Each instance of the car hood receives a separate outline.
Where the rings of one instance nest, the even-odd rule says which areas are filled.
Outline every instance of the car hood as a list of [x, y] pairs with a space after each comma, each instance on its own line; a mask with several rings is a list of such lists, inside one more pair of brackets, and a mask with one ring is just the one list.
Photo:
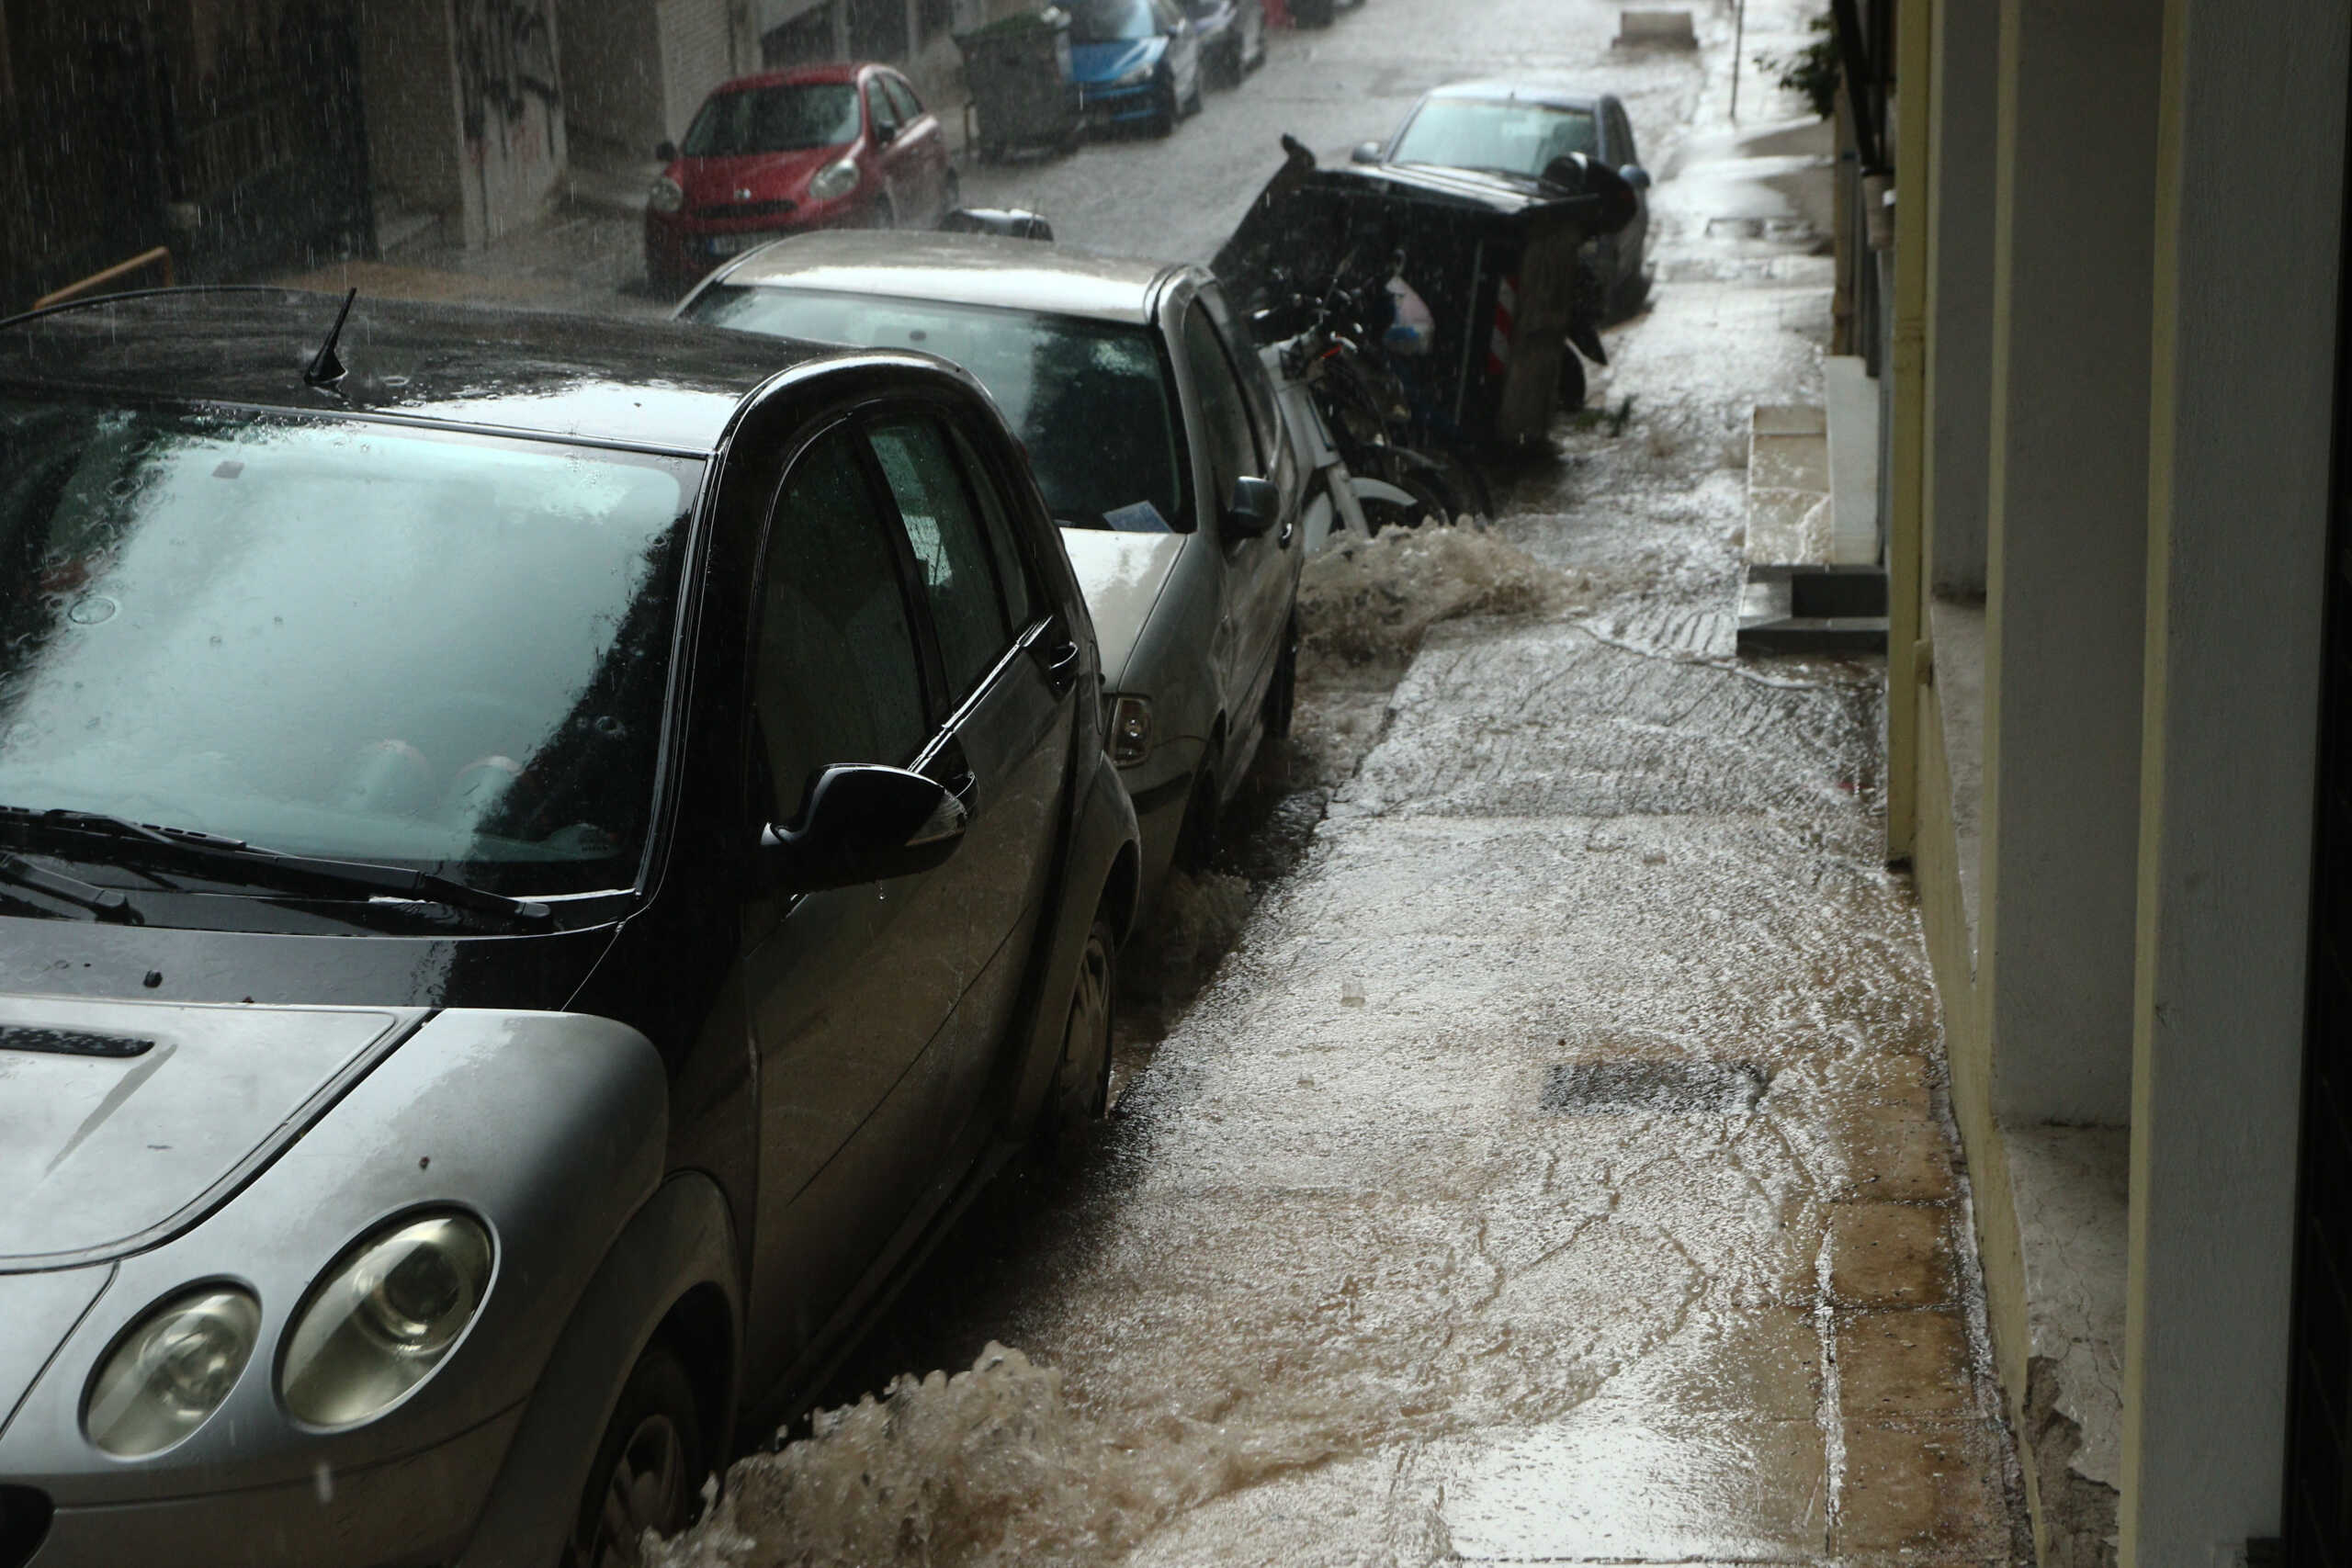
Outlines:
[[811, 177], [824, 167], [854, 151], [850, 144], [786, 152], [682, 160], [674, 175], [683, 189], [688, 208], [801, 198]]
[[1107, 85], [1133, 70], [1157, 63], [1166, 48], [1166, 40], [1159, 38], [1071, 45], [1071, 80], [1084, 85]]
[[0, 1187], [10, 1198], [0, 1209], [0, 1274], [100, 1259], [154, 1244], [202, 1215], [293, 1137], [424, 1017], [424, 1010], [301, 1008], [120, 1001], [19, 995], [0, 997]]
[[1132, 653], [1182, 552], [1188, 536], [1172, 533], [1122, 533], [1106, 530], [1063, 528], [1061, 533], [1069, 558], [1094, 625], [1106, 690], [1120, 691], [1131, 673], [1128, 668]]

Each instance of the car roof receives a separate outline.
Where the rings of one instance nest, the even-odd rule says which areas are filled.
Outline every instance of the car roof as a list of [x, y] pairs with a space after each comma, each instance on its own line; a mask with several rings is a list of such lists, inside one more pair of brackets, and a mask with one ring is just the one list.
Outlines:
[[855, 81], [862, 73], [876, 65], [870, 62], [821, 62], [751, 74], [724, 82], [710, 90], [709, 96], [715, 97], [746, 90], [785, 85], [850, 83]]
[[770, 338], [758, 343], [662, 321], [644, 322], [453, 304], [358, 298], [337, 346], [349, 373], [333, 392], [306, 386], [301, 377], [343, 304], [336, 296], [271, 288], [164, 289], [108, 298], [0, 321], [0, 384], [79, 389], [135, 399], [259, 405], [310, 412], [381, 414], [614, 446], [698, 453], [712, 452], [747, 396], [783, 369], [844, 354], [839, 348]]
[[831, 231], [794, 236], [752, 253], [719, 274], [714, 283], [750, 288], [780, 286], [977, 304], [1118, 322], [1147, 323], [1162, 280], [1191, 269], [1182, 264], [1096, 256], [1035, 241], [970, 233], [921, 234], [878, 231]]
[[1595, 112], [1611, 95], [1582, 91], [1540, 84], [1495, 80], [1481, 80], [1444, 85], [1424, 94], [1424, 101], [1434, 99], [1503, 100], [1516, 99], [1555, 107]]

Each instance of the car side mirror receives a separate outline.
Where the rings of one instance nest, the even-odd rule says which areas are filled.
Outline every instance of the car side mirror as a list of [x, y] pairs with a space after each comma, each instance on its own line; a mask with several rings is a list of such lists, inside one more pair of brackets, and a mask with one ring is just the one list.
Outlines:
[[1279, 516], [1280, 494], [1274, 483], [1261, 478], [1245, 476], [1236, 479], [1222, 518], [1223, 531], [1232, 538], [1250, 538], [1262, 536], [1273, 526]]
[[1383, 144], [1377, 141], [1367, 141], [1358, 143], [1352, 150], [1351, 155], [1352, 162], [1361, 164], [1378, 164], [1381, 161]]
[[796, 825], [771, 825], [761, 832], [758, 850], [760, 868], [768, 886], [791, 893], [809, 893], [885, 880], [933, 869], [953, 854], [965, 830], [968, 814], [961, 802], [942, 784], [915, 772], [880, 765], [833, 765], [821, 771]]
[[886, 122], [876, 122], [872, 129], [873, 140], [877, 146], [887, 145], [896, 139], [899, 128], [896, 124]]
[[680, 155], [678, 146], [673, 141], [665, 140], [656, 145], [653, 155], [659, 161], [666, 164], [676, 161]]
[[1619, 172], [1621, 177], [1629, 185], [1638, 190], [1649, 189], [1653, 183], [1652, 178], [1641, 165], [1630, 164], [1622, 167]]

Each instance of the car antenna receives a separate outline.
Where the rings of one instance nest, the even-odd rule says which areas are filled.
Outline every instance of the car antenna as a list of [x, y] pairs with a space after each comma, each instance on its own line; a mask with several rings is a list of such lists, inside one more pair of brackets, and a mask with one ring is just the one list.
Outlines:
[[356, 286], [349, 289], [330, 332], [303, 373], [304, 382], [313, 387], [333, 387], [346, 375], [346, 368], [336, 353], [337, 343], [358, 291]]

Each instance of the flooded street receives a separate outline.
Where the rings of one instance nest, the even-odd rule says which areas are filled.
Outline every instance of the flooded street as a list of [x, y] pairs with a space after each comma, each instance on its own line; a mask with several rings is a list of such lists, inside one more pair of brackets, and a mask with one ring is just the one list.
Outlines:
[[[1702, 53], [1611, 58], [1608, 8], [1500, 6], [1454, 26], [1434, 5], [1386, 4], [1277, 42], [1273, 64], [1176, 140], [1232, 157], [1236, 212], [1265, 160], [1234, 126], [1254, 116], [1342, 154], [1430, 81], [1538, 65], [1624, 93], [1654, 169], [1658, 282], [1650, 310], [1612, 332], [1587, 418], [1560, 426], [1554, 452], [1498, 476], [1502, 516], [1491, 530], [1384, 537], [1309, 567], [1298, 738], [1267, 759], [1221, 873], [1179, 886], [1127, 965], [1115, 1115], [1077, 1168], [1001, 1179], [840, 1376], [811, 1435], [737, 1465], [717, 1515], [668, 1551], [672, 1563], [1702, 1562], [1987, 1564], [2019, 1560], [2024, 1506], [1994, 1387], [1927, 958], [1906, 885], [1882, 867], [1879, 664], [1735, 660], [1749, 408], [1818, 398], [1832, 265], [1803, 225], [1711, 221], [1744, 203], [1726, 114], [1729, 20], [1702, 13]], [[1125, 170], [1151, 151], [1116, 146], [969, 178], [969, 198], [1043, 209], [1075, 243], [1158, 247]], [[1233, 217], [1186, 207], [1169, 247], [1205, 246]], [[1546, 51], [1521, 49], [1540, 12]]]

